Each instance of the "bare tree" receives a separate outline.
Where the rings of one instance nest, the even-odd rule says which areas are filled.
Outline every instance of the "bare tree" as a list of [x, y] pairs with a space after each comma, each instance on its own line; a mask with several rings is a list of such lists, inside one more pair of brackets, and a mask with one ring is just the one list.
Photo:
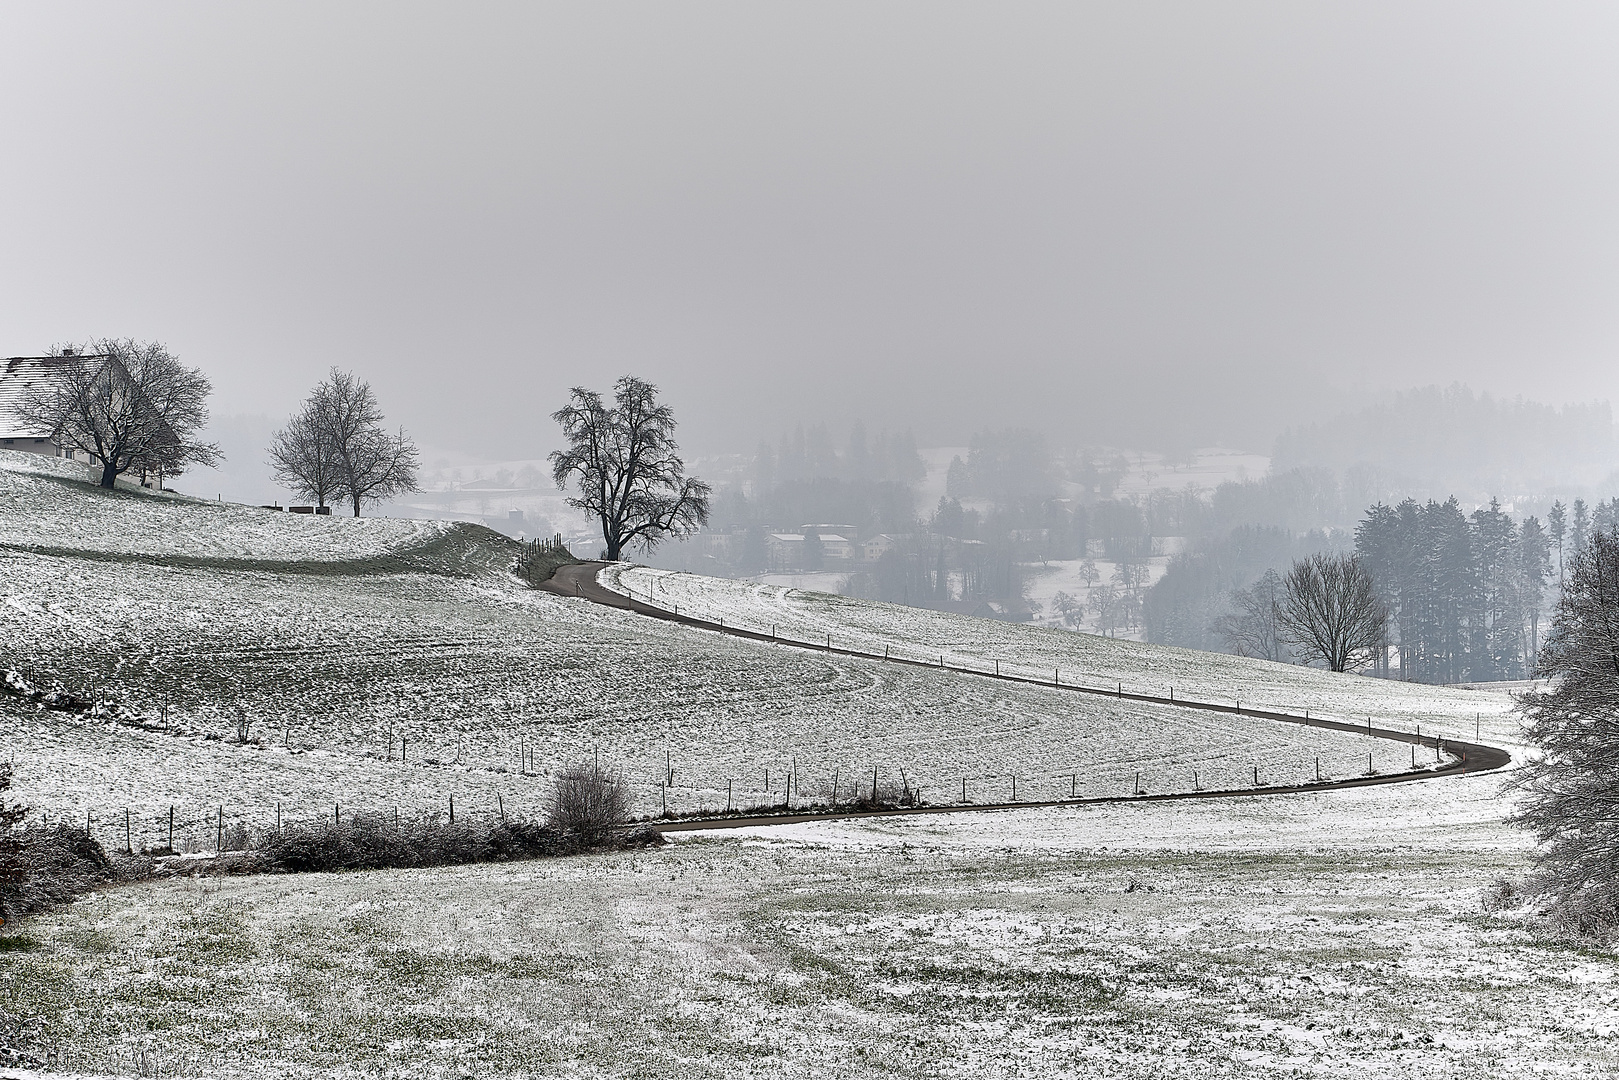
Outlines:
[[102, 338], [80, 347], [53, 347], [52, 374], [26, 393], [15, 409], [21, 421], [51, 434], [62, 446], [86, 453], [101, 469], [100, 486], [113, 489], [118, 476], [136, 469], [144, 474], [175, 475], [191, 464], [213, 465], [222, 458], [218, 447], [195, 437], [208, 422], [207, 398], [212, 386], [200, 370], [184, 367], [161, 343]]
[[1080, 628], [1082, 622], [1084, 606], [1080, 600], [1064, 591], [1059, 591], [1053, 597], [1051, 603], [1052, 610], [1059, 615], [1064, 625], [1076, 630]]
[[1112, 584], [1090, 588], [1086, 606], [1092, 616], [1097, 632], [1113, 636], [1122, 619], [1122, 605], [1120, 593]]
[[1571, 556], [1563, 590], [1534, 673], [1550, 681], [1546, 690], [1520, 696], [1517, 706], [1526, 723], [1528, 739], [1541, 753], [1526, 760], [1515, 781], [1525, 795], [1514, 821], [1533, 830], [1540, 841], [1541, 887], [1554, 898], [1554, 913], [1580, 930], [1612, 933], [1619, 925], [1619, 534], [1600, 531]]
[[1386, 608], [1377, 596], [1371, 575], [1354, 555], [1337, 556], [1323, 553], [1296, 562], [1284, 581], [1285, 597], [1279, 606], [1280, 637], [1307, 661], [1319, 659], [1334, 673], [1364, 666], [1383, 645]]
[[341, 474], [333, 445], [326, 435], [320, 420], [317, 404], [313, 396], [304, 406], [304, 410], [290, 419], [285, 427], [274, 433], [268, 453], [274, 479], [300, 496], [314, 500], [317, 506], [326, 507], [328, 500], [342, 493]]
[[552, 415], [561, 426], [569, 446], [550, 455], [556, 486], [565, 489], [570, 478], [576, 476], [580, 495], [567, 499], [569, 504], [599, 518], [608, 560], [618, 560], [625, 549], [636, 543], [649, 550], [662, 539], [694, 531], [708, 520], [711, 487], [699, 479], [687, 477], [673, 437], [675, 422], [671, 408], [658, 402], [656, 386], [626, 375], [615, 383], [614, 406], [608, 407], [596, 392], [576, 387], [570, 391], [571, 403]]
[[276, 480], [325, 507], [327, 498], [344, 497], [351, 501], [355, 518], [360, 516], [363, 503], [417, 490], [418, 451], [402, 429], [392, 436], [383, 426], [383, 414], [368, 383], [333, 367], [327, 379], [315, 388], [301, 410], [276, 434], [268, 451]]
[[1263, 576], [1247, 589], [1234, 591], [1231, 598], [1238, 611], [1216, 619], [1212, 629], [1236, 655], [1280, 662], [1291, 660], [1283, 634], [1280, 607], [1285, 594], [1284, 582], [1274, 570], [1267, 570]]

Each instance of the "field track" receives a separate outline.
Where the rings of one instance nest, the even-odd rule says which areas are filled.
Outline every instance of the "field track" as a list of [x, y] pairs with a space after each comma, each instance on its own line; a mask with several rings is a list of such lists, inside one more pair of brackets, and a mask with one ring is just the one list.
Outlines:
[[878, 654], [813, 642], [800, 641], [683, 615], [608, 588], [598, 581], [598, 574], [608, 563], [590, 562], [560, 567], [553, 578], [540, 587], [546, 591], [726, 635], [831, 654], [920, 667], [939, 667], [984, 678], [1200, 711], [1219, 712], [1335, 730], [1432, 748], [1454, 759], [1443, 767], [1290, 785], [1125, 796], [1008, 803], [965, 804], [871, 810], [734, 816], [647, 823], [659, 832], [691, 831], [817, 821], [1063, 806], [1094, 805], [1301, 793], [1387, 784], [1491, 771], [1505, 767], [1512, 760], [1508, 751], [1487, 745], [1372, 726], [1310, 717], [1285, 712], [1198, 701], [1060, 682], [959, 666]]

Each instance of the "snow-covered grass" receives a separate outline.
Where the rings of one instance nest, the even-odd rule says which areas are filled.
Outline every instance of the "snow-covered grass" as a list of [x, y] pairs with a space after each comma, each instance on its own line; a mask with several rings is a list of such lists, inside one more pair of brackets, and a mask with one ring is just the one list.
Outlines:
[[1056, 672], [1064, 682], [1166, 695], [1172, 686], [1177, 696], [1221, 703], [1245, 702], [1261, 707], [1357, 721], [1373, 715], [1379, 725], [1471, 736], [1475, 730], [1496, 740], [1518, 741], [1511, 699], [1505, 694], [1403, 683], [1231, 656], [1125, 641], [1055, 629], [995, 621], [686, 573], [616, 566], [602, 572], [603, 583], [689, 615], [820, 644], [831, 634], [834, 646], [881, 653], [886, 645], [898, 656], [931, 660], [943, 655], [947, 664], [989, 669], [999, 660], [1001, 670], [1050, 680]]
[[[883, 785], [907, 781], [937, 803], [960, 798], [1005, 802], [1016, 774], [1020, 799], [1129, 794], [1139, 771], [1147, 791], [1209, 787], [1248, 786], [1257, 765], [1266, 784], [1307, 779], [1319, 755], [1329, 776], [1363, 772], [1368, 751], [1384, 773], [1410, 766], [1407, 748], [1358, 736], [1005, 685], [964, 675], [759, 645], [530, 591], [498, 577], [460, 579], [434, 575], [319, 576], [112, 564], [15, 552], [8, 554], [0, 617], [15, 663], [117, 691], [150, 727], [24, 710], [11, 698], [0, 753], [15, 755], [22, 794], [52, 812], [106, 823], [121, 841], [123, 809], [133, 810], [136, 843], [164, 839], [169, 805], [205, 839], [212, 814], [264, 824], [276, 809], [302, 818], [332, 812], [334, 805], [442, 812], [455, 794], [462, 813], [534, 812], [543, 801], [550, 770], [597, 755], [635, 783], [642, 814], [660, 811], [666, 752], [675, 772], [671, 810], [723, 809], [729, 780], [734, 806], [783, 802], [785, 777], [796, 767], [795, 801], [830, 800], [834, 779], [843, 800], [878, 767]], [[235, 742], [238, 712], [249, 723], [249, 744]]]
[[[151, 882], [105, 891], [13, 928], [0, 955], [0, 1031], [63, 1068], [116, 1075], [494, 1077], [545, 1075], [706, 1077], [1165, 1076], [1611, 1075], [1619, 1066], [1615, 955], [1538, 939], [1520, 912], [1485, 914], [1479, 898], [1495, 876], [1522, 870], [1529, 842], [1507, 826], [1499, 777], [1484, 775], [1328, 793], [1233, 800], [1032, 809], [684, 834], [666, 849], [505, 866]], [[3, 481], [0, 522], [0, 664], [123, 701], [123, 719], [42, 712], [0, 695], [0, 755], [16, 759], [20, 797], [121, 844], [127, 806], [135, 845], [162, 843], [172, 803], [182, 844], [209, 848], [220, 806], [229, 825], [370, 809], [463, 814], [537, 813], [548, 791], [547, 771], [594, 755], [634, 780], [642, 811], [657, 811], [666, 750], [675, 771], [671, 808], [710, 806], [782, 799], [782, 778], [796, 758], [801, 799], [851, 775], [918, 782], [931, 797], [1005, 798], [1016, 774], [1021, 798], [1128, 793], [1138, 769], [1152, 792], [1186, 785], [1194, 768], [1208, 785], [1303, 778], [1318, 753], [1335, 773], [1406, 767], [1408, 748], [1355, 736], [739, 640], [523, 589], [506, 570], [510, 548], [481, 530], [452, 529], [423, 544], [387, 521], [346, 522], [341, 538], [277, 567], [278, 535], [313, 522], [76, 489], [97, 535], [64, 533], [52, 485]], [[608, 576], [684, 610], [810, 639], [981, 665], [1127, 687], [1415, 724], [1508, 742], [1516, 735], [1506, 694], [1398, 684], [710, 579], [635, 570]], [[182, 513], [203, 533], [170, 559], [151, 556], [159, 525]], [[334, 574], [319, 564], [388, 555]]]
[[[1114, 807], [806, 826], [684, 839], [665, 849], [560, 862], [151, 884], [103, 893], [25, 927], [34, 949], [5, 953], [4, 990], [12, 1015], [35, 1017], [69, 1067], [123, 1073], [137, 1057], [218, 1077], [361, 1075], [774, 1077], [1025, 1076], [1310, 1077], [1610, 1075], [1619, 1064], [1619, 965], [1612, 953], [1542, 941], [1516, 915], [1481, 912], [1480, 886], [1521, 866], [1522, 842], [1481, 818], [1483, 778], [1233, 803]], [[1415, 809], [1441, 793], [1460, 793], [1464, 812], [1434, 815]]]
[[84, 465], [12, 451], [0, 451], [0, 546], [72, 551], [147, 558], [252, 559], [282, 562], [351, 560], [398, 553], [443, 537], [452, 527], [449, 523], [387, 519], [356, 519], [339, 516], [300, 515], [123, 487], [107, 492], [84, 479]]
[[[272, 561], [169, 563], [32, 551], [39, 534], [59, 529], [58, 489], [14, 481], [1, 521], [18, 545], [0, 551], [3, 664], [119, 698], [141, 723], [30, 710], [1, 697], [0, 753], [16, 758], [20, 795], [52, 815], [90, 820], [105, 839], [122, 842], [127, 809], [132, 845], [166, 843], [169, 807], [175, 807], [180, 842], [210, 844], [218, 815], [263, 826], [281, 814], [300, 819], [365, 808], [444, 814], [453, 795], [462, 814], [538, 813], [552, 770], [589, 758], [625, 772], [644, 814], [785, 803], [789, 775], [794, 803], [847, 800], [877, 772], [883, 786], [910, 784], [932, 802], [993, 801], [1028, 800], [1133, 793], [1202, 788], [1241, 787], [1312, 778], [1317, 757], [1326, 776], [1384, 772], [1410, 768], [1409, 748], [1352, 735], [996, 683], [971, 676], [760, 645], [531, 591], [512, 579], [504, 540], [463, 530], [447, 533], [414, 573], [382, 566], [343, 574], [310, 573], [321, 552], [282, 572]], [[87, 489], [69, 491], [101, 525], [94, 550], [141, 553], [169, 514], [212, 514], [189, 550], [261, 550], [262, 529], [296, 532], [308, 522]], [[818, 615], [816, 624], [868, 635], [897, 609], [846, 601], [847, 617]], [[353, 520], [344, 553], [390, 550], [398, 522]], [[1003, 624], [957, 621], [1001, 634]]]

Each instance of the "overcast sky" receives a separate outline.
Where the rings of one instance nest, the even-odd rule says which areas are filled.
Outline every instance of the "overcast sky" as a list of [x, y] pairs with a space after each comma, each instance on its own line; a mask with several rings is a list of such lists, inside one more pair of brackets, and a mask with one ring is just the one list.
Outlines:
[[215, 412], [284, 416], [333, 363], [369, 378], [390, 414], [428, 445], [497, 459], [542, 454], [567, 386], [633, 372], [663, 385], [692, 450], [743, 448], [793, 422], [852, 418], [914, 428], [923, 444], [961, 441], [977, 426], [1030, 423], [1065, 441], [1150, 442], [1168, 430], [1264, 450], [1277, 427], [1375, 388], [1453, 381], [1557, 403], [1619, 395], [1619, 5], [1526, 3], [844, 4], [292, 4], [4, 4], [0, 19], [0, 356], [99, 334], [162, 340], [215, 381]]

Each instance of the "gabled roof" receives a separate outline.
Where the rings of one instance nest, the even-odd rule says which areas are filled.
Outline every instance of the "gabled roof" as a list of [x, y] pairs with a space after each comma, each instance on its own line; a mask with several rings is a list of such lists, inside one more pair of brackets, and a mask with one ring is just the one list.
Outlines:
[[42, 385], [56, 372], [67, 366], [105, 360], [105, 356], [69, 356], [0, 358], [0, 438], [48, 438], [54, 435], [55, 431], [39, 430], [25, 423], [16, 415], [16, 410], [30, 391]]

